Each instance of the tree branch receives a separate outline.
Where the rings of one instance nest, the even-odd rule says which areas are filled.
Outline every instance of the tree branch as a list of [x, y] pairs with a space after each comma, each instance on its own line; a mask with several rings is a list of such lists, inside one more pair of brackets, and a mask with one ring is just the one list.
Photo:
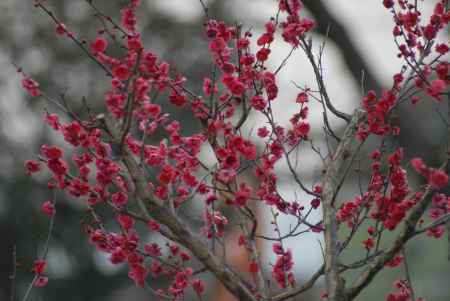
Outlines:
[[382, 85], [371, 71], [371, 69], [364, 58], [360, 54], [358, 48], [352, 40], [342, 24], [334, 17], [324, 5], [322, 1], [314, 0], [302, 0], [307, 10], [313, 15], [316, 22], [316, 31], [322, 35], [329, 37], [339, 48], [342, 52], [343, 57], [347, 67], [355, 82], [359, 84], [363, 71], [364, 75], [365, 85], [367, 89], [372, 89], [377, 91], [381, 91]]
[[[426, 191], [419, 202], [415, 206], [405, 221], [403, 229], [399, 234], [390, 248], [376, 260], [377, 261], [364, 270], [350, 288], [345, 292], [349, 295], [349, 300], [353, 299], [370, 283], [380, 270], [384, 267], [386, 263], [393, 259], [396, 255], [410, 239], [414, 237], [417, 233], [415, 229], [417, 224], [421, 218], [431, 201], [430, 194], [434, 191], [431, 187], [427, 187]], [[445, 162], [441, 168], [445, 168], [448, 162]]]
[[312, 50], [312, 40], [307, 41], [302, 37], [302, 48], [307, 56], [310, 63], [313, 69], [318, 87], [319, 91], [325, 102], [326, 107], [337, 117], [344, 120], [349, 123], [352, 116], [340, 111], [335, 108], [329, 96], [324, 82], [322, 73], [318, 65], [315, 60]]
[[[135, 187], [137, 197], [141, 207], [144, 207], [151, 217], [161, 224], [170, 229], [178, 242], [191, 251], [194, 256], [209, 270], [220, 280], [222, 284], [240, 300], [251, 301], [256, 300], [247, 283], [213, 254], [209, 250], [201, 240], [188, 229], [190, 228], [178, 218], [172, 214], [169, 209], [156, 201], [147, 190], [147, 184], [145, 176], [133, 156], [127, 149], [123, 149], [123, 155], [122, 159], [127, 169]], [[116, 144], [121, 144], [121, 133], [112, 123], [112, 122], [103, 116], [97, 117], [103, 120], [107, 130]]]
[[301, 286], [293, 290], [286, 292], [280, 294], [272, 298], [273, 301], [282, 301], [293, 297], [304, 292], [313, 287], [318, 278], [324, 274], [325, 268], [323, 265], [319, 270], [315, 272], [311, 278]]
[[358, 125], [366, 117], [365, 110], [356, 109], [347, 127], [335, 152], [331, 154], [327, 164], [323, 184], [322, 202], [323, 210], [323, 218], [325, 229], [325, 276], [328, 294], [328, 300], [333, 301], [344, 300], [344, 285], [343, 280], [340, 275], [338, 258], [339, 250], [338, 229], [336, 219], [336, 210], [334, 206], [334, 201], [338, 188], [339, 190], [338, 180], [340, 172], [350, 154], [354, 153], [358, 143], [354, 136], [357, 129]]

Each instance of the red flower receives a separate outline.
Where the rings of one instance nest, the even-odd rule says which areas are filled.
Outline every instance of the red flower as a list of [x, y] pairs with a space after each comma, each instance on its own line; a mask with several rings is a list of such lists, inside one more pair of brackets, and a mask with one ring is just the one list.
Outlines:
[[245, 206], [247, 202], [251, 195], [252, 189], [247, 184], [243, 183], [241, 183], [238, 191], [237, 192], [236, 190], [234, 203], [239, 206]]
[[177, 255], [180, 249], [181, 248], [177, 245], [173, 244], [169, 246], [169, 248], [171, 252], [172, 255]]
[[240, 96], [245, 92], [245, 85], [239, 80], [235, 78], [233, 78], [229, 81], [225, 81], [225, 77], [224, 80], [224, 82], [225, 84], [233, 95]]
[[372, 239], [371, 237], [363, 241], [363, 243], [366, 249], [369, 250], [372, 248], [373, 248], [374, 244], [374, 242], [373, 237]]
[[162, 266], [158, 261], [154, 260], [153, 260], [150, 267], [151, 272], [154, 277], [158, 276], [163, 270]]
[[48, 168], [57, 176], [63, 176], [67, 173], [68, 169], [67, 165], [63, 160], [59, 159], [50, 159], [47, 163]]
[[436, 46], [436, 52], [437, 52], [442, 55], [444, 55], [449, 51], [449, 47], [446, 44], [442, 43], [437, 45]]
[[191, 259], [190, 255], [185, 252], [180, 252], [179, 257], [180, 255], [180, 258], [184, 261], [189, 261]]
[[247, 48], [250, 44], [250, 40], [246, 38], [242, 38], [237, 41], [237, 47], [242, 50], [243, 49]]
[[152, 243], [150, 244], [146, 244], [144, 247], [145, 252], [149, 255], [153, 257], [157, 257], [162, 255], [161, 248], [156, 243]]
[[446, 88], [446, 83], [445, 81], [440, 79], [437, 79], [432, 81], [430, 86], [428, 90], [428, 93], [432, 96], [438, 100], [441, 100], [440, 95], [440, 93], [444, 91]]
[[258, 94], [258, 95], [253, 96], [251, 100], [251, 106], [257, 110], [262, 111], [266, 108], [267, 104], [267, 102], [264, 98], [263, 96]]
[[112, 264], [118, 264], [124, 262], [126, 258], [127, 258], [126, 253], [123, 249], [119, 248], [116, 248], [111, 254], [110, 258], [109, 259]]
[[52, 146], [50, 147], [46, 145], [43, 145], [41, 148], [41, 152], [43, 155], [49, 159], [60, 159], [63, 155], [63, 151], [57, 146]]
[[394, 268], [398, 266], [402, 263], [404, 258], [403, 257], [402, 255], [396, 255], [395, 257], [386, 263], [386, 267], [387, 266], [391, 268]]
[[23, 87], [31, 96], [36, 97], [41, 95], [41, 93], [39, 89], [39, 84], [31, 78], [26, 77], [22, 79], [22, 85]]
[[262, 61], [263, 62], [267, 60], [269, 55], [270, 55], [271, 51], [269, 48], [261, 48], [256, 54], [256, 58], [257, 56], [258, 61]]
[[120, 214], [117, 218], [117, 219], [119, 223], [125, 231], [129, 231], [134, 225], [134, 221], [133, 218], [128, 215], [124, 214]]
[[160, 226], [156, 221], [152, 220], [151, 219], [148, 223], [149, 230], [150, 228], [153, 231], [158, 231], [160, 230]]
[[295, 126], [295, 130], [294, 128], [296, 134], [301, 137], [307, 139], [309, 131], [310, 131], [310, 124], [306, 122], [301, 122]]
[[136, 285], [142, 287], [145, 285], [145, 281], [148, 275], [148, 269], [141, 265], [135, 265], [129, 272], [128, 274], [130, 278], [134, 280]]
[[314, 198], [311, 202], [311, 204], [312, 208], [317, 209], [319, 207], [320, 203], [320, 199], [318, 198]]
[[59, 120], [58, 116], [54, 114], [46, 114], [44, 118], [44, 122], [48, 124], [49, 126], [55, 130], [59, 130], [60, 127]]
[[48, 277], [43, 276], [39, 276], [34, 283], [34, 286], [37, 287], [43, 287], [47, 285], [48, 283]]
[[386, 8], [390, 8], [394, 6], [394, 1], [392, 0], [383, 0], [383, 4]]
[[192, 287], [196, 293], [200, 295], [201, 294], [203, 293], [205, 289], [205, 285], [203, 281], [199, 279], [194, 279], [192, 282]]
[[172, 180], [174, 178], [175, 174], [173, 167], [170, 165], [166, 164], [161, 171], [160, 175], [158, 176], [158, 180], [163, 184], [169, 184]]
[[40, 164], [38, 162], [31, 160], [27, 160], [24, 165], [25, 165], [27, 175], [31, 175], [33, 173], [39, 172], [40, 170]]
[[259, 270], [259, 266], [257, 262], [253, 260], [253, 261], [250, 262], [249, 267], [249, 272], [252, 273], [257, 273]]
[[90, 186], [89, 183], [88, 183], [83, 180], [79, 178], [74, 178], [70, 183], [68, 187], [68, 192], [72, 195], [76, 197], [82, 196], [88, 194], [90, 190]]
[[127, 80], [130, 74], [128, 67], [124, 64], [120, 65], [119, 65], [113, 68], [112, 72], [114, 76], [121, 80]]
[[376, 231], [376, 228], [372, 226], [369, 226], [367, 230], [367, 231], [369, 235], [373, 235]]
[[49, 216], [51, 216], [53, 215], [55, 211], [53, 202], [51, 201], [48, 201], [44, 202], [41, 208], [43, 212]]
[[427, 175], [428, 171], [428, 169], [427, 167], [421, 158], [415, 157], [410, 162], [414, 169], [420, 174], [424, 176]]
[[265, 33], [259, 37], [257, 41], [257, 45], [259, 46], [263, 46], [264, 44], [268, 44], [272, 42], [273, 40], [273, 34], [267, 33]]
[[278, 92], [278, 88], [276, 84], [273, 82], [274, 83], [269, 83], [266, 87], [266, 91], [268, 96], [268, 100], [274, 100], [277, 96]]
[[91, 51], [95, 53], [98, 52], [104, 52], [106, 49], [108, 45], [108, 43], [106, 39], [102, 37], [97, 37], [91, 44]]
[[272, 249], [274, 253], [278, 255], [282, 255], [284, 252], [283, 248], [281, 244], [282, 243], [275, 243], [272, 245]]
[[259, 128], [258, 127], [257, 134], [258, 136], [262, 138], [267, 137], [270, 133], [266, 126]]
[[132, 8], [123, 8], [121, 12], [122, 14], [121, 23], [124, 28], [132, 32], [134, 32], [137, 21], [136, 17], [135, 12]]
[[[288, 281], [290, 285], [296, 281], [289, 271], [293, 268], [294, 263], [292, 259], [292, 254], [291, 250], [287, 250], [287, 251], [282, 254], [283, 255], [278, 256], [272, 271], [272, 276], [278, 283], [281, 288], [286, 288], [288, 285]], [[286, 280], [286, 275], [288, 276], [287, 278]]]
[[428, 179], [428, 183], [434, 188], [438, 190], [443, 188], [447, 185], [449, 178], [447, 174], [444, 171], [435, 169], [433, 170], [432, 170], [430, 175]]
[[143, 48], [142, 42], [139, 35], [137, 36], [129, 36], [127, 41], [128, 49], [129, 49], [136, 52], [140, 52]]
[[58, 25], [57, 23], [56, 29], [56, 33], [61, 36], [66, 34], [67, 33], [67, 29], [65, 25], [66, 24], [60, 23]]
[[118, 193], [114, 193], [111, 198], [114, 205], [118, 207], [119, 208], [123, 208], [126, 204], [128, 201], [128, 196], [123, 192], [116, 192]]
[[219, 53], [226, 47], [226, 43], [224, 39], [219, 37], [220, 38], [215, 38], [215, 39], [211, 41], [209, 47], [211, 52], [215, 53]]
[[40, 275], [44, 273], [47, 267], [47, 262], [45, 260], [39, 259], [40, 260], [36, 260], [34, 263], [31, 271], [36, 274]]
[[181, 93], [173, 92], [169, 97], [170, 102], [176, 106], [178, 107], [182, 107], [187, 104], [188, 100], [187, 96], [186, 95]]
[[302, 104], [308, 102], [308, 98], [309, 98], [307, 93], [303, 92], [302, 92], [298, 94], [296, 100], [297, 103], [301, 103]]
[[238, 238], [238, 245], [241, 246], [246, 244], [246, 240], [244, 235], [240, 235]]
[[209, 96], [214, 93], [217, 93], [218, 91], [217, 85], [213, 85], [212, 80], [208, 78], [204, 78], [203, 85], [203, 91], [205, 94], [205, 95]]

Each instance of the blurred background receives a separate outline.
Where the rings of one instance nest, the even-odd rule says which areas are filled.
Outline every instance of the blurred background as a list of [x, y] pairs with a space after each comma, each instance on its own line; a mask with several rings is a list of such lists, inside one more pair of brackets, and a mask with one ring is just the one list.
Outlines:
[[[18, 263], [15, 281], [16, 300], [21, 300], [26, 286], [31, 280], [30, 265], [40, 253], [47, 234], [48, 220], [40, 211], [40, 205], [53, 196], [46, 190], [46, 175], [29, 177], [24, 174], [23, 161], [35, 157], [42, 143], [62, 143], [61, 138], [55, 135], [41, 122], [44, 110], [56, 111], [41, 99], [30, 99], [20, 87], [20, 77], [11, 63], [16, 63], [41, 84], [42, 89], [55, 98], [64, 93], [74, 110], [81, 110], [84, 95], [95, 112], [100, 112], [103, 95], [109, 83], [104, 74], [79, 51], [68, 39], [55, 37], [53, 22], [29, 1], [1, 0], [0, 5], [0, 280], [0, 300], [10, 300], [14, 252]], [[392, 26], [391, 16], [379, 1], [343, 0], [305, 0], [306, 13], [316, 20], [315, 47], [326, 41], [325, 53], [323, 59], [325, 81], [335, 106], [348, 113], [358, 106], [363, 91], [391, 86], [391, 76], [399, 71], [402, 62], [396, 56], [397, 51], [391, 36]], [[137, 288], [127, 276], [127, 268], [110, 265], [108, 259], [91, 246], [82, 230], [83, 205], [58, 193], [56, 219], [48, 256], [50, 281], [47, 287], [33, 290], [30, 300], [110, 301], [123, 300], [155, 300], [150, 292]], [[146, 48], [152, 50], [187, 77], [193, 90], [200, 91], [203, 77], [210, 75], [212, 69], [202, 25], [205, 20], [202, 8], [198, 0], [142, 0], [140, 24]], [[403, 125], [400, 137], [393, 144], [405, 147], [407, 159], [418, 155], [428, 158], [427, 164], [437, 166], [444, 157], [447, 140], [444, 123], [437, 116], [436, 110], [447, 116], [446, 108], [425, 97], [416, 107], [402, 106], [398, 112], [399, 124]], [[427, 300], [444, 301], [450, 300], [450, 264], [447, 260], [447, 242], [424, 237], [413, 240], [408, 246], [407, 250], [416, 296], [424, 296]], [[270, 0], [206, 0], [211, 17], [232, 23], [241, 22], [246, 29], [251, 27], [256, 37], [264, 30], [264, 23], [276, 12], [276, 1]], [[296, 108], [289, 106], [299, 91], [293, 83], [315, 87], [311, 69], [302, 51], [296, 51], [278, 77], [281, 92], [273, 107], [280, 123], [286, 124]], [[79, 36], [92, 39], [101, 25], [91, 8], [82, 0], [62, 1], [48, 0], [47, 4], [66, 25]], [[287, 243], [293, 251], [298, 284], [309, 277], [322, 264], [321, 235], [308, 234]], [[384, 300], [385, 295], [393, 290], [392, 283], [404, 275], [402, 267], [382, 272], [371, 285], [357, 300]], [[310, 153], [300, 151], [300, 174], [310, 183], [319, 182], [321, 161]], [[294, 186], [284, 165], [279, 165], [282, 193], [287, 198], [302, 198], [301, 194]], [[312, 105], [311, 114], [315, 144], [323, 146], [321, 109]], [[124, 1], [96, 0], [96, 5], [105, 13], [119, 20], [119, 8]], [[274, 43], [269, 67], [276, 68], [291, 49], [282, 43]], [[211, 300], [232, 300], [219, 289], [212, 279], [205, 278], [208, 282], [207, 297]], [[324, 282], [319, 281], [315, 289], [294, 300], [320, 300]], [[188, 125], [186, 132], [198, 130], [198, 125], [182, 121], [190, 119], [186, 112], [173, 111], [177, 118]], [[350, 182], [342, 192], [341, 200], [351, 200], [358, 191]], [[359, 259], [365, 252], [360, 245], [345, 254], [346, 260]], [[252, 116], [246, 128], [248, 135], [254, 135], [253, 129], [263, 121], [257, 116]], [[425, 13], [424, 18], [431, 13], [435, 0], [419, 2]], [[287, 232], [292, 221], [284, 217], [281, 222]], [[332, 126], [341, 132], [343, 124], [332, 119]], [[198, 213], [192, 220], [193, 227], [200, 226]], [[362, 162], [362, 176], [366, 175], [367, 162]], [[320, 209], [311, 217], [317, 221], [320, 217]], [[274, 262], [272, 257], [264, 257], [265, 262]], [[354, 238], [357, 244], [363, 240], [362, 236]], [[268, 213], [260, 209], [261, 219]], [[449, 37], [447, 32], [441, 39], [448, 41]], [[306, 207], [310, 201], [303, 195]], [[152, 286], [164, 285], [156, 281]], [[420, 179], [411, 178], [419, 185]], [[370, 152], [370, 146], [362, 152]]]

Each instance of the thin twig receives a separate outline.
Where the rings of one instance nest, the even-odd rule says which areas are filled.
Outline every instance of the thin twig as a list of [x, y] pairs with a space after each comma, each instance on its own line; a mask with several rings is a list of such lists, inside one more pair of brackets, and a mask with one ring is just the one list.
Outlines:
[[204, 14], [207, 19], [209, 19], [209, 10], [207, 6], [204, 2], [203, 0], [199, 0], [200, 3], [202, 7]]
[[[46, 260], [47, 254], [48, 254], [49, 246], [53, 231], [56, 212], [56, 204], [55, 206], [56, 200], [56, 190], [54, 193], [54, 197], [53, 201], [54, 211], [50, 218], [49, 224], [49, 228], [43, 251], [41, 256], [40, 257], [41, 260]], [[36, 274], [35, 274], [25, 293], [23, 299], [22, 297], [22, 301], [26, 301], [28, 299], [33, 288], [40, 275]]]
[[406, 279], [407, 280], [410, 291], [411, 297], [412, 300], [416, 300], [414, 291], [412, 281], [410, 270], [407, 259], [406, 253], [406, 249], [405, 245], [402, 249], [403, 259], [404, 266]]
[[[85, 55], [98, 65], [99, 67], [105, 71], [107, 76], [111, 77], [113, 76], [111, 71], [102, 63], [88, 51], [81, 41], [80, 41], [74, 36], [70, 34], [68, 37], [83, 51]], [[62, 24], [56, 17], [53, 13], [53, 12], [48, 9], [41, 2], [37, 2], [36, 6], [42, 9], [54, 22], [56, 25]]]
[[11, 284], [11, 290], [10, 297], [10, 301], [15, 301], [15, 288], [16, 282], [17, 264], [17, 246], [15, 245], [14, 244], [13, 249], [12, 255], [13, 263], [12, 272], [10, 276]]

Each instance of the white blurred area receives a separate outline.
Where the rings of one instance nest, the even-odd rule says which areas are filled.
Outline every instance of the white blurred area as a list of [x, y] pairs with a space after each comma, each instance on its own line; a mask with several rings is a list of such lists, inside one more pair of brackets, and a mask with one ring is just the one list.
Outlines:
[[[380, 1], [354, 0], [337, 1], [333, 0], [322, 0], [345, 27], [358, 47], [369, 63], [381, 84], [390, 85], [392, 75], [400, 70], [401, 60], [396, 58], [396, 48], [391, 36], [392, 26], [392, 18]], [[0, 65], [2, 69], [0, 76], [0, 118], [1, 129], [11, 142], [18, 144], [23, 143], [23, 148], [28, 147], [38, 132], [42, 130], [39, 121], [39, 116], [32, 113], [28, 106], [29, 99], [20, 87], [20, 80], [10, 62], [11, 53], [2, 50], [0, 45]], [[311, 68], [301, 50], [297, 50], [278, 76], [279, 92], [278, 98], [273, 103], [274, 114], [280, 124], [287, 125], [290, 117], [298, 108], [295, 104], [295, 97], [299, 91], [292, 82], [313, 88], [316, 86]], [[339, 110], [350, 113], [357, 107], [360, 99], [360, 88], [352, 79], [344, 66], [340, 52], [331, 41], [327, 41], [323, 59], [325, 83], [333, 103]], [[276, 2], [272, 0], [223, 0], [235, 20], [243, 23], [245, 28], [252, 28], [255, 40], [262, 32], [264, 24], [276, 12]], [[320, 267], [323, 261], [321, 247], [322, 235], [310, 233], [286, 240], [285, 245], [293, 250], [295, 265], [299, 278], [306, 278]], [[203, 17], [203, 12], [198, 0], [147, 0], [143, 7], [174, 18], [183, 23], [190, 23]], [[301, 149], [299, 156], [298, 174], [308, 179], [307, 185], [318, 181], [322, 164], [319, 157], [308, 150]], [[287, 200], [297, 199], [308, 208], [310, 198], [298, 189], [290, 176], [284, 162], [277, 167], [282, 176], [281, 193]], [[268, 64], [273, 71], [292, 49], [279, 36], [273, 45], [271, 57]], [[24, 58], [24, 64], [30, 72], [48, 67], [51, 62], [46, 61], [45, 53], [37, 49], [29, 53], [32, 58]], [[313, 132], [321, 133], [322, 111], [318, 103], [310, 103], [310, 120]], [[253, 113], [246, 129], [248, 134], [255, 135], [256, 129], [264, 123], [263, 117]], [[281, 221], [281, 230], [287, 233], [296, 220], [284, 217]], [[309, 222], [315, 223], [321, 220], [321, 213], [319, 209], [313, 213]], [[15, 1], [7, 1], [3, 0], [0, 7], [14, 7], [18, 5]], [[323, 37], [315, 36], [314, 43], [316, 52], [323, 41]], [[333, 117], [330, 124], [336, 128], [344, 124]], [[430, 12], [432, 2], [424, 1], [420, 5]], [[325, 151], [324, 140], [319, 138], [314, 142]], [[268, 210], [262, 220], [268, 223], [272, 218]], [[115, 268], [99, 267], [107, 273], [115, 272]], [[274, 262], [274, 257], [270, 256], [264, 257], [265, 263]], [[275, 233], [268, 227], [265, 235], [274, 237]], [[99, 265], [108, 264], [106, 260], [95, 260]], [[58, 249], [60, 256], [64, 258], [62, 249]], [[32, 65], [36, 62], [42, 62], [42, 65]], [[267, 248], [271, 248], [271, 243], [266, 243]], [[269, 249], [266, 254], [273, 253]], [[71, 4], [74, 8], [79, 6]]]

